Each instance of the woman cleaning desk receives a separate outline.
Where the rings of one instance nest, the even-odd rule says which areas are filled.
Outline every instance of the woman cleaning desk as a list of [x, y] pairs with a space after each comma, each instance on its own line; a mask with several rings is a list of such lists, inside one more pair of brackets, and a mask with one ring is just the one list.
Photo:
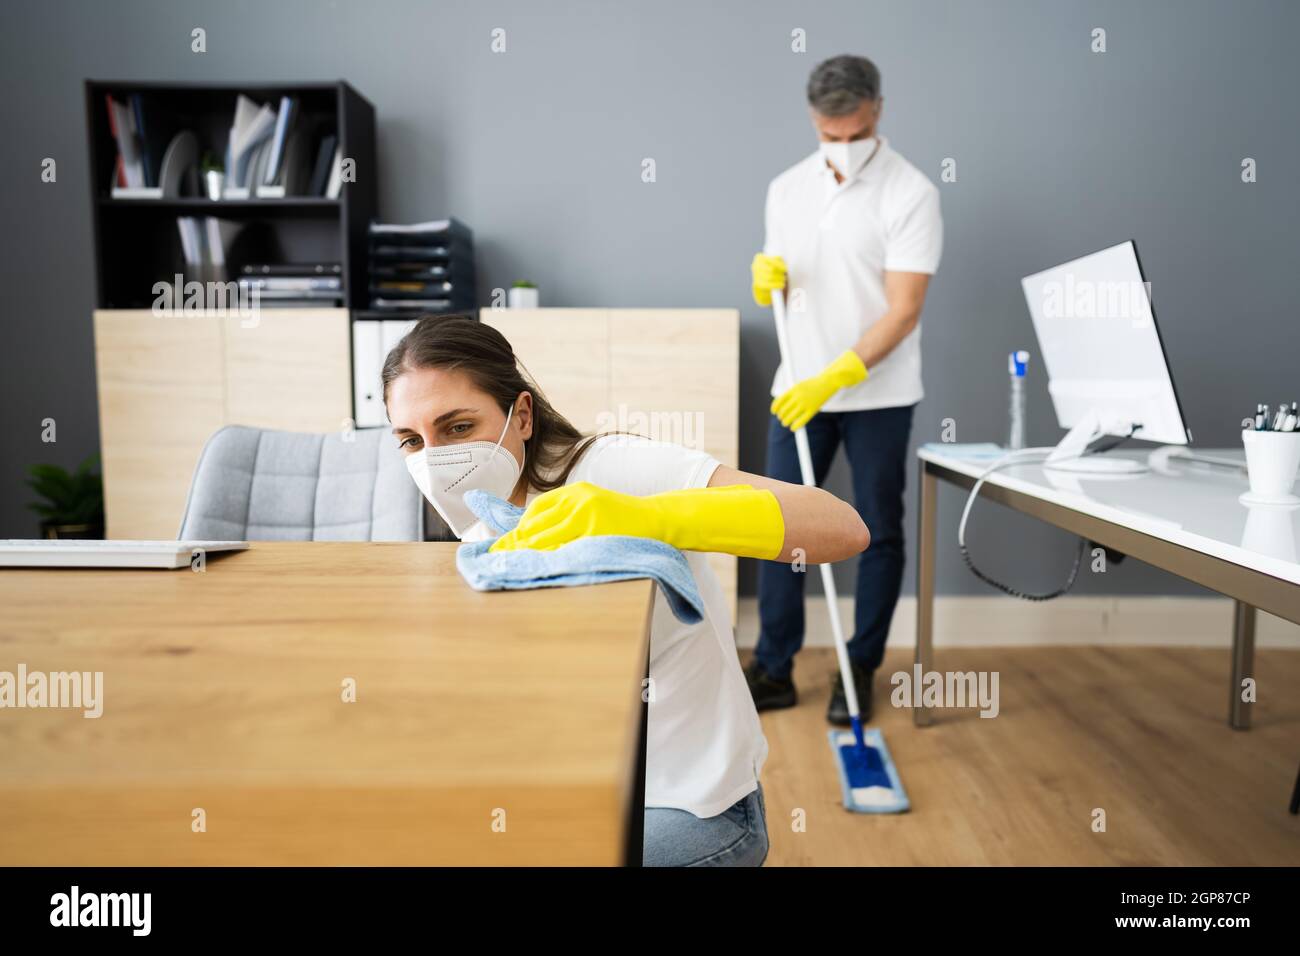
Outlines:
[[389, 355], [382, 374], [385, 406], [414, 481], [453, 531], [463, 541], [486, 540], [494, 535], [463, 500], [469, 490], [485, 491], [526, 509], [517, 527], [496, 540], [494, 554], [517, 549], [552, 550], [587, 536], [618, 535], [657, 539], [684, 551], [704, 602], [704, 620], [690, 626], [674, 618], [661, 591], [657, 593], [651, 627], [650, 676], [652, 684], [646, 762], [644, 860], [647, 865], [762, 865], [768, 845], [760, 772], [768, 750], [737, 656], [721, 589], [704, 556], [708, 552], [812, 564], [846, 559], [866, 549], [871, 537], [854, 508], [824, 490], [791, 484], [725, 467], [703, 452], [621, 433], [584, 437], [522, 373], [510, 344], [500, 332], [465, 315], [423, 318]]

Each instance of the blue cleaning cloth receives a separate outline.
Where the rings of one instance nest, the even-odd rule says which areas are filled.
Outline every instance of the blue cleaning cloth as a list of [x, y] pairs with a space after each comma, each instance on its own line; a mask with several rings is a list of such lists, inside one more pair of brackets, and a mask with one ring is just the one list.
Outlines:
[[[457, 569], [474, 590], [510, 590], [573, 586], [643, 578], [655, 579], [676, 618], [686, 624], [698, 624], [703, 618], [703, 602], [688, 562], [679, 550], [655, 539], [613, 535], [582, 538], [550, 551], [524, 550], [489, 553], [495, 539], [462, 544], [457, 551]], [[491, 529], [503, 534], [515, 528], [524, 510], [482, 490], [470, 490], [465, 495], [465, 504]]]

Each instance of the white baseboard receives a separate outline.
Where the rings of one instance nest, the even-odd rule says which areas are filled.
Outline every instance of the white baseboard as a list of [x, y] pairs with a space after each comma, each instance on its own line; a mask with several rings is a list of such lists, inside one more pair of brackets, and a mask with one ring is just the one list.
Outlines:
[[[1228, 647], [1231, 643], [1233, 601], [1225, 598], [1068, 596], [1044, 602], [1030, 602], [994, 595], [986, 596], [939, 596], [935, 602], [934, 638], [936, 646], [1031, 646], [1094, 645]], [[1256, 647], [1300, 649], [1300, 626], [1259, 611], [1256, 628]], [[888, 647], [915, 647], [916, 598], [901, 597], [893, 618]], [[807, 600], [805, 646], [833, 647], [824, 598], [817, 596]], [[738, 609], [737, 646], [752, 649], [758, 634], [757, 600], [753, 597], [741, 597]], [[840, 598], [841, 618], [850, 634], [854, 615], [852, 598]]]

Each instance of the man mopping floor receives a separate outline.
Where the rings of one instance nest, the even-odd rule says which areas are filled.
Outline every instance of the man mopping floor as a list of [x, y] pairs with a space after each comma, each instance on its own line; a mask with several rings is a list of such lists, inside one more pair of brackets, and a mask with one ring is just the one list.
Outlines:
[[[942, 229], [938, 189], [877, 132], [883, 105], [879, 70], [864, 57], [838, 56], [818, 65], [809, 79], [807, 95], [820, 149], [773, 179], [766, 197], [764, 250], [753, 259], [753, 294], [758, 305], [771, 305], [773, 290], [785, 290], [792, 331], [793, 364], [801, 371], [823, 369], [807, 379], [788, 379], [784, 362], [774, 376], [766, 469], [768, 477], [799, 483], [800, 471], [794, 432], [806, 430], [816, 484], [822, 485], [838, 447], [843, 444], [851, 471], [855, 506], [872, 533], [871, 547], [858, 559], [853, 637], [846, 645], [863, 721], [871, 716], [873, 676], [881, 661], [904, 570], [903, 507], [907, 454], [914, 407], [922, 398], [919, 320], [929, 280], [941, 261]], [[759, 577], [760, 635], [746, 677], [758, 711], [795, 706], [793, 661], [804, 640], [804, 574], [785, 563], [761, 562]], [[851, 724], [842, 676], [832, 692], [826, 718], [836, 726]]]

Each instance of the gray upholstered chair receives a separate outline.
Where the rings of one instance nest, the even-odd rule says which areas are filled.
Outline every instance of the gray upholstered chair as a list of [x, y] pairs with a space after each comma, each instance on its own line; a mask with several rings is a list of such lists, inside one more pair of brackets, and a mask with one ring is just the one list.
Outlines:
[[423, 498], [408, 473], [393, 438], [384, 428], [359, 429], [346, 436], [342, 433], [316, 434], [266, 430], [242, 426], [225, 426], [209, 438], [197, 464], [179, 534], [181, 540], [419, 541], [423, 539]]

